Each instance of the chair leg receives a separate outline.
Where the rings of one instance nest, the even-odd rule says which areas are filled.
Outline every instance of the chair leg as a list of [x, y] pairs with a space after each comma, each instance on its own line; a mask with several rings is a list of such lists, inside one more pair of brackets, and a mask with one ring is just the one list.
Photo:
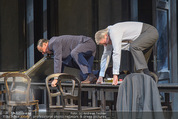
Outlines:
[[8, 115], [11, 115], [12, 113], [12, 108], [14, 107], [11, 106], [9, 106], [7, 107]]
[[35, 109], [32, 110], [33, 113], [34, 111], [35, 115], [38, 115], [39, 113], [39, 103], [37, 102], [36, 101], [35, 105], [33, 105]]
[[70, 104], [73, 105], [75, 105], [73, 103], [73, 99], [70, 99]]
[[37, 113], [39, 110], [39, 106], [38, 101], [35, 106], [36, 108]]

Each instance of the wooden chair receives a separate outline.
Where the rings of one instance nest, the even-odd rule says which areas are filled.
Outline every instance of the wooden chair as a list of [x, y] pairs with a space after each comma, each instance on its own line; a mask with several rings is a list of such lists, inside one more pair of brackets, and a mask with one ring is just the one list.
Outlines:
[[[51, 87], [51, 82], [55, 77], [57, 80], [58, 76], [62, 73], [54, 73], [56, 74], [52, 74], [46, 77], [46, 86], [48, 94], [49, 104], [49, 109], [55, 109], [59, 108], [57, 109], [62, 109], [63, 106], [62, 105], [60, 102], [61, 94], [57, 88], [55, 87]], [[67, 103], [67, 101], [64, 102], [67, 104], [67, 107], [74, 107], [75, 105], [73, 104], [73, 100], [70, 100], [70, 103]], [[74, 87], [72, 87], [72, 89], [70, 93], [68, 93], [69, 94], [71, 93], [72, 95], [74, 92]], [[57, 98], [57, 103], [53, 101], [55, 100], [52, 98]], [[75, 85], [75, 83], [76, 82], [72, 81], [72, 84]]]
[[[39, 111], [38, 100], [33, 100], [35, 99], [30, 100], [30, 91], [31, 79], [26, 74], [20, 73], [10, 73], [6, 75], [4, 79], [5, 86], [6, 92], [6, 97], [7, 105], [9, 113], [13, 112], [12, 111], [12, 107], [21, 107], [19, 106], [26, 107], [35, 106], [36, 108], [32, 111], [37, 111], [37, 112]], [[19, 98], [19, 100], [15, 99], [13, 99], [14, 97], [17, 98]], [[33, 95], [32, 98], [34, 98]], [[26, 109], [28, 109], [27, 107]]]
[[[59, 86], [57, 86], [61, 93], [62, 97], [63, 110], [66, 111], [70, 111], [85, 112], [92, 112], [101, 111], [101, 108], [99, 107], [91, 107], [81, 106], [81, 81], [76, 77], [75, 76], [64, 73], [61, 73], [58, 78], [58, 82], [57, 85]], [[66, 94], [63, 90], [61, 83], [63, 80], [70, 81], [75, 81], [75, 83], [71, 86], [74, 87], [75, 87], [74, 84], [78, 84], [76, 85], [78, 89], [77, 90], [78, 95], [77, 93], [77, 95], [71, 94]], [[65, 101], [66, 100], [68, 99], [72, 99], [78, 101], [78, 106], [76, 107], [67, 107]]]

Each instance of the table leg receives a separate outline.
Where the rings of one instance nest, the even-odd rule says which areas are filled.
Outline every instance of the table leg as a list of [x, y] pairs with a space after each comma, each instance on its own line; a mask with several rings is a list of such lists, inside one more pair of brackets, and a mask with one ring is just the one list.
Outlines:
[[165, 93], [165, 103], [168, 108], [168, 110], [171, 110], [170, 101], [169, 97], [170, 99], [170, 97], [169, 93]]
[[44, 95], [43, 100], [44, 98], [44, 104], [47, 105], [47, 92], [45, 87], [44, 91]]
[[92, 89], [92, 106], [94, 107], [98, 106], [97, 101], [97, 93], [96, 89]]
[[106, 105], [105, 92], [102, 88], [100, 91], [101, 97], [101, 111], [106, 111]]

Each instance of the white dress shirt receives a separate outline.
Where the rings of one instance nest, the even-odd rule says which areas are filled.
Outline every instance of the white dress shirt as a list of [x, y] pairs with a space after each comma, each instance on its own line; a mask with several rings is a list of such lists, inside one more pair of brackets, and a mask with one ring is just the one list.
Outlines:
[[113, 62], [113, 74], [119, 75], [119, 71], [121, 58], [121, 50], [129, 50], [129, 43], [125, 42], [121, 42], [125, 40], [127, 41], [129, 40], [133, 41], [138, 38], [141, 33], [143, 24], [142, 22], [121, 22], [116, 24], [108, 26], [108, 34], [110, 37], [112, 44], [110, 45], [109, 43], [106, 47], [105, 45], [104, 48], [103, 54], [101, 59], [100, 72], [99, 76], [100, 76], [104, 77], [106, 69], [107, 69], [110, 59], [112, 51], [113, 52], [112, 56]]

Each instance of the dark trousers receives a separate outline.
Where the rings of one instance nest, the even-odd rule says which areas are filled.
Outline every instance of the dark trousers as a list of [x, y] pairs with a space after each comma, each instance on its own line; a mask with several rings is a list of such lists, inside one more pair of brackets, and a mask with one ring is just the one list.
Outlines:
[[[65, 66], [78, 69], [80, 70], [80, 80], [85, 80], [87, 78], [89, 72], [90, 73], [94, 73], [92, 71], [92, 69], [94, 57], [92, 54], [92, 52], [87, 52], [85, 53], [79, 53], [78, 56], [78, 63], [77, 62], [76, 62], [74, 58], [73, 59], [71, 55], [70, 55], [65, 59], [63, 60], [63, 64], [62, 71], [63, 73], [64, 67]], [[80, 68], [78, 64], [79, 63], [79, 64], [84, 66], [87, 67], [88, 71], [88, 73], [84, 73], [83, 73], [81, 68]]]

